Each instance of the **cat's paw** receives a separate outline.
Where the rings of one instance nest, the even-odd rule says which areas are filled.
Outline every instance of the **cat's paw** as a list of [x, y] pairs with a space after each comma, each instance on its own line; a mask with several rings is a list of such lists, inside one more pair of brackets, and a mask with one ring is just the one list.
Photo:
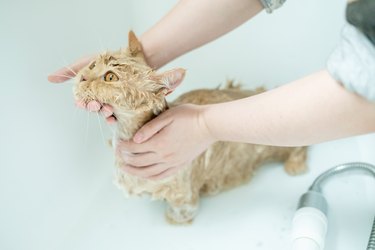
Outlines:
[[307, 166], [305, 162], [288, 161], [286, 162], [285, 163], [284, 168], [285, 170], [288, 174], [293, 176], [305, 173], [306, 171], [307, 173]]
[[173, 207], [169, 206], [166, 212], [165, 216], [168, 223], [176, 225], [182, 225], [191, 224], [196, 214], [198, 209], [198, 205], [187, 204], [177, 207]]

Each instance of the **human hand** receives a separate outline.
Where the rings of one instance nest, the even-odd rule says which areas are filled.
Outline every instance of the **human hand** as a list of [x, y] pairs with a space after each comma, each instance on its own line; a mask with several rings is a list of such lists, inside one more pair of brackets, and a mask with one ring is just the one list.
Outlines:
[[217, 140], [211, 134], [205, 123], [203, 115], [204, 110], [204, 106], [185, 104], [168, 110], [145, 125], [137, 132], [132, 141], [119, 141], [116, 151], [123, 160], [122, 170], [130, 174], [149, 179], [156, 180], [165, 178], [174, 174], [183, 167], [190, 163], [210, 145]]
[[92, 56], [87, 56], [80, 59], [75, 62], [74, 63], [59, 69], [53, 73], [48, 76], [48, 80], [53, 83], [61, 83], [71, 79], [75, 77], [78, 71], [79, 71], [84, 67], [90, 63], [97, 56], [95, 55], [90, 55]]
[[[61, 83], [71, 79], [75, 77], [78, 72], [92, 61], [97, 56], [95, 55], [84, 57], [78, 60], [74, 63], [68, 66], [61, 68], [48, 76], [48, 80], [53, 83]], [[92, 101], [87, 104], [80, 101], [76, 101], [76, 106], [80, 108], [86, 109], [87, 111], [94, 112], [100, 112], [105, 118], [108, 123], [111, 124], [116, 122], [116, 119], [113, 113], [113, 106], [106, 104], [102, 104], [96, 101]]]

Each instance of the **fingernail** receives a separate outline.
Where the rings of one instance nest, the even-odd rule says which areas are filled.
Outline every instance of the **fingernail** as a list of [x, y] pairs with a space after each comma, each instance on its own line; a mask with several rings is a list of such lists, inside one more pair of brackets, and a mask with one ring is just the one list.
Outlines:
[[112, 124], [116, 123], [116, 118], [113, 116], [109, 116], [111, 117], [107, 117], [106, 120], [108, 124]]
[[100, 110], [101, 106], [101, 104], [99, 102], [95, 101], [90, 101], [87, 105], [87, 109], [92, 112], [96, 112]]

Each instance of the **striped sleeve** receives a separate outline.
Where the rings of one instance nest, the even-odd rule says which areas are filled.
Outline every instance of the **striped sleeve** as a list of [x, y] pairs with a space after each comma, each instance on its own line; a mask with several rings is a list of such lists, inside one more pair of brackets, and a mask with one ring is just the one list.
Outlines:
[[267, 13], [271, 13], [276, 9], [282, 6], [286, 0], [260, 0], [260, 1], [264, 7], [266, 9]]

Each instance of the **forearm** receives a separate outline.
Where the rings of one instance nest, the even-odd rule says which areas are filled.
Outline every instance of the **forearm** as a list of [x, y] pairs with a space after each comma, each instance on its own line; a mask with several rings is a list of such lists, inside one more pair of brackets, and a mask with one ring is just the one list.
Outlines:
[[154, 26], [146, 32], [140, 38], [147, 61], [150, 66], [157, 69], [177, 57], [187, 52], [211, 41], [232, 30], [252, 17], [261, 11], [263, 7], [259, 0], [181, 0], [169, 13]]
[[209, 130], [217, 140], [238, 141], [259, 144], [265, 144], [283, 146], [289, 146], [308, 145], [330, 140], [366, 133], [375, 132], [375, 104], [370, 102], [359, 96], [348, 91], [338, 83], [324, 70], [273, 90], [251, 97], [227, 103], [207, 106], [204, 110], [203, 116]]

